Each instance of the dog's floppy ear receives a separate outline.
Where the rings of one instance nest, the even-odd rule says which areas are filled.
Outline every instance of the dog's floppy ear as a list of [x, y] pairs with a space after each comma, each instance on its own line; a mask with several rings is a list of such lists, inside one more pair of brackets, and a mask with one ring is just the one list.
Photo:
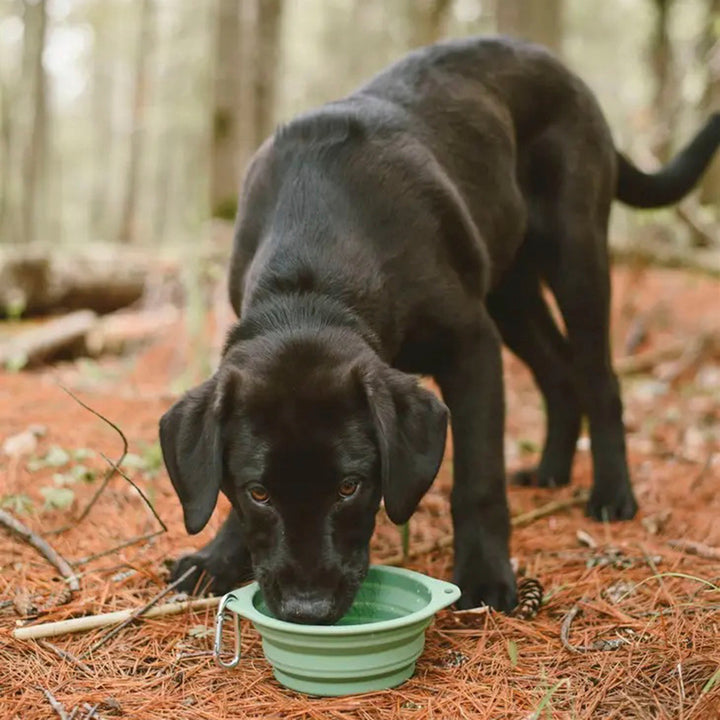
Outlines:
[[182, 505], [186, 530], [191, 534], [196, 534], [205, 527], [216, 505], [222, 478], [222, 451], [221, 428], [222, 417], [235, 392], [235, 387], [239, 380], [239, 373], [236, 369], [220, 370], [215, 376], [188, 392], [163, 415], [159, 424], [160, 441], [163, 458], [173, 485]]
[[388, 367], [375, 369], [364, 375], [363, 379], [377, 435], [381, 459], [382, 490], [387, 514], [394, 523], [402, 524], [408, 521], [420, 500], [430, 487], [438, 471], [443, 457], [447, 431], [448, 411], [445, 405], [431, 392], [419, 386], [415, 378]]

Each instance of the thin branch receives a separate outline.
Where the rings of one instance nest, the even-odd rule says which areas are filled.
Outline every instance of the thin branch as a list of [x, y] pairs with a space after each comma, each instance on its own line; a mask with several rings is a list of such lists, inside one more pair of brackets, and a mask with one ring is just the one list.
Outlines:
[[666, 542], [671, 548], [688, 554], [697, 556], [705, 559], [720, 560], [720, 549], [696, 541], [681, 539], [671, 539]]
[[38, 644], [42, 647], [54, 653], [60, 658], [69, 662], [87, 675], [92, 675], [92, 671], [91, 668], [70, 652], [58, 647], [46, 640], [39, 640]]
[[113, 547], [72, 561], [71, 562], [72, 567], [77, 567], [106, 556], [131, 546], [153, 538], [167, 531], [165, 528], [158, 530], [135, 537], [121, 543]]
[[87, 516], [92, 508], [104, 491], [120, 465], [126, 457], [129, 447], [127, 439], [123, 432], [117, 425], [89, 406], [81, 400], [71, 391], [62, 385], [58, 386], [82, 407], [101, 420], [117, 432], [121, 439], [123, 444], [123, 450], [118, 460], [114, 463], [110, 463], [110, 468], [106, 473], [101, 484], [86, 506], [77, 518], [71, 523], [50, 531], [45, 534], [61, 534], [81, 523]]
[[[538, 520], [556, 513], [586, 503], [588, 498], [587, 492], [582, 492], [569, 499], [553, 501], [527, 512], [512, 517], [510, 521], [512, 527], [520, 527], [528, 525]], [[382, 560], [385, 565], [399, 566], [407, 559], [413, 559], [452, 546], [453, 542], [453, 534], [451, 533], [432, 541], [418, 545], [410, 551], [406, 557], [400, 552]]]
[[69, 590], [73, 592], [79, 591], [80, 588], [78, 579], [68, 562], [42, 538], [21, 522], [5, 511], [0, 508], [0, 524], [10, 530], [37, 550], [50, 562], [67, 581]]
[[[96, 615], [91, 615], [65, 620], [26, 626], [14, 629], [12, 633], [14, 638], [24, 640], [44, 638], [74, 633], [111, 626], [124, 621], [133, 615], [134, 611], [124, 610]], [[222, 598], [218, 597], [200, 598], [184, 601], [167, 603], [150, 609], [142, 616], [146, 619], [176, 614], [186, 611], [201, 610], [216, 607]]]
[[572, 645], [569, 640], [570, 628], [575, 617], [582, 612], [582, 611], [579, 605], [574, 605], [566, 615], [563, 620], [561, 625], [560, 638], [564, 648], [573, 653], [578, 653], [583, 651], [582, 647]]
[[145, 614], [163, 598], [173, 590], [189, 576], [198, 569], [194, 564], [186, 570], [183, 574], [172, 583], [164, 588], [161, 592], [157, 594], [146, 604], [134, 612], [126, 619], [103, 636], [86, 651], [84, 652], [82, 657], [86, 657], [91, 654], [102, 646], [121, 631], [128, 625]]
[[61, 720], [69, 720], [68, 716], [62, 703], [57, 700], [49, 690], [41, 687], [37, 688], [42, 691], [52, 708]]
[[143, 491], [120, 467], [101, 452], [99, 453], [103, 458], [111, 467], [116, 472], [123, 478], [137, 491], [155, 518], [161, 526], [163, 532], [167, 532], [167, 527], [166, 525], [158, 514], [150, 501]]

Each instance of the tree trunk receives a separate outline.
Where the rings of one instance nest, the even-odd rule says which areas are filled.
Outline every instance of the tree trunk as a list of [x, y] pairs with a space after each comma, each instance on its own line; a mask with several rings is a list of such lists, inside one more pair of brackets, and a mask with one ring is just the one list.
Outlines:
[[258, 0], [256, 57], [254, 66], [255, 72], [255, 147], [259, 146], [274, 129], [277, 71], [280, 53], [280, 38], [284, 0]]
[[146, 93], [148, 73], [148, 59], [151, 43], [153, 42], [154, 0], [142, 0], [138, 41], [136, 52], [135, 77], [129, 162], [128, 161], [127, 176], [118, 239], [121, 243], [128, 243], [135, 239], [135, 223], [141, 159], [143, 150], [144, 122], [146, 111]]
[[217, 11], [216, 57], [212, 127], [212, 146], [210, 190], [212, 215], [226, 217], [233, 215], [238, 191], [241, 141], [239, 135], [238, 117], [244, 110], [239, 104], [241, 100], [241, 74], [248, 71], [251, 65], [246, 66], [240, 59], [244, 44], [241, 33], [243, 11], [239, 0], [219, 0]]
[[[714, 112], [720, 112], [720, 30], [718, 24], [720, 17], [720, 0], [708, 0], [708, 9], [705, 36], [700, 48], [701, 57], [707, 70], [707, 76], [705, 90], [701, 107], [705, 118]], [[700, 194], [700, 202], [704, 204], [714, 206], [716, 212], [720, 218], [720, 153], [717, 153], [708, 170], [702, 184]]]
[[655, 83], [653, 103], [657, 129], [657, 134], [653, 149], [654, 153], [663, 163], [668, 161], [672, 153], [672, 145], [677, 118], [678, 96], [678, 87], [672, 45], [669, 33], [669, 18], [674, 0], [654, 0], [656, 12], [654, 30], [651, 43], [650, 53]]
[[252, 154], [274, 128], [276, 82], [284, 0], [219, 0], [213, 119], [211, 186], [211, 207], [213, 216], [229, 219], [234, 217], [242, 176]]
[[10, 195], [11, 191], [12, 165], [12, 135], [9, 90], [2, 77], [0, 77], [0, 238], [6, 239], [13, 236], [10, 219], [11, 209]]
[[46, 11], [46, 0], [31, 2], [26, 1], [24, 10], [25, 24], [25, 32], [23, 66], [23, 87], [32, 101], [32, 109], [30, 115], [30, 130], [24, 153], [23, 166], [22, 238], [25, 243], [35, 240], [45, 212], [44, 201], [44, 190], [48, 124], [46, 86], [46, 77], [42, 60], [45, 46], [47, 18]]
[[549, 48], [558, 55], [562, 53], [563, 23], [563, 0], [496, 0], [496, 20], [498, 32], [539, 43]]
[[419, 47], [437, 42], [444, 34], [448, 18], [453, 4], [453, 0], [408, 0], [408, 16], [410, 36], [410, 48]]
[[109, 239], [109, 202], [110, 188], [108, 163], [112, 154], [113, 132], [111, 115], [112, 111], [113, 81], [112, 64], [109, 60], [106, 48], [102, 47], [104, 41], [108, 41], [107, 34], [98, 22], [95, 28], [95, 36], [94, 53], [92, 65], [92, 111], [95, 146], [92, 171], [92, 188], [88, 207], [90, 235], [95, 240], [100, 239], [105, 240]]

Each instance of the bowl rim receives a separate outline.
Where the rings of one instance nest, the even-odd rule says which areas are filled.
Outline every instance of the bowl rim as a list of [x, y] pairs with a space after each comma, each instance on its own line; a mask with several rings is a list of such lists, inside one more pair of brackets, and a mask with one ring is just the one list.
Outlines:
[[431, 597], [426, 606], [406, 615], [376, 622], [353, 625], [309, 625], [288, 622], [265, 615], [256, 609], [253, 600], [260, 588], [256, 581], [225, 594], [222, 602], [227, 609], [252, 622], [257, 628], [278, 631], [289, 634], [315, 636], [343, 636], [366, 635], [403, 628], [431, 617], [457, 600], [461, 594], [460, 588], [453, 583], [428, 576], [412, 570], [384, 565], [370, 565], [368, 570], [378, 570], [383, 573], [405, 577], [413, 580], [429, 590]]

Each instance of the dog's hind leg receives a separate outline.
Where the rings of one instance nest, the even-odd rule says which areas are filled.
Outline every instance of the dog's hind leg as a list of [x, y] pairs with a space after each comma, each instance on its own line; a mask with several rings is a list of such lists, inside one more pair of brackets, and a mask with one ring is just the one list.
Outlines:
[[235, 588], [252, 577], [251, 561], [240, 519], [235, 510], [231, 510], [223, 525], [214, 538], [198, 552], [183, 556], [176, 561], [171, 574], [171, 581], [179, 578], [194, 565], [196, 569], [177, 587], [180, 592], [200, 592], [208, 589], [215, 594], [222, 594]]
[[[607, 207], [557, 213], [557, 260], [548, 270], [547, 277], [565, 321], [572, 358], [573, 373], [580, 401], [589, 418], [594, 477], [594, 482], [587, 510], [589, 515], [599, 520], [614, 520], [631, 519], [638, 508], [629, 479], [619, 383], [612, 367], [609, 336], [610, 294], [609, 262], [606, 231], [609, 201]], [[583, 208], [582, 199], [576, 195], [559, 204], [565, 208]]]
[[537, 273], [518, 263], [504, 280], [500, 287], [489, 296], [487, 302], [488, 309], [500, 332], [506, 345], [529, 367], [544, 399], [547, 418], [547, 429], [541, 460], [537, 468], [523, 469], [514, 475], [513, 481], [519, 484], [534, 484], [544, 487], [554, 487], [568, 484], [581, 424], [581, 408], [573, 382], [570, 345], [557, 326], [541, 293], [540, 282]]

